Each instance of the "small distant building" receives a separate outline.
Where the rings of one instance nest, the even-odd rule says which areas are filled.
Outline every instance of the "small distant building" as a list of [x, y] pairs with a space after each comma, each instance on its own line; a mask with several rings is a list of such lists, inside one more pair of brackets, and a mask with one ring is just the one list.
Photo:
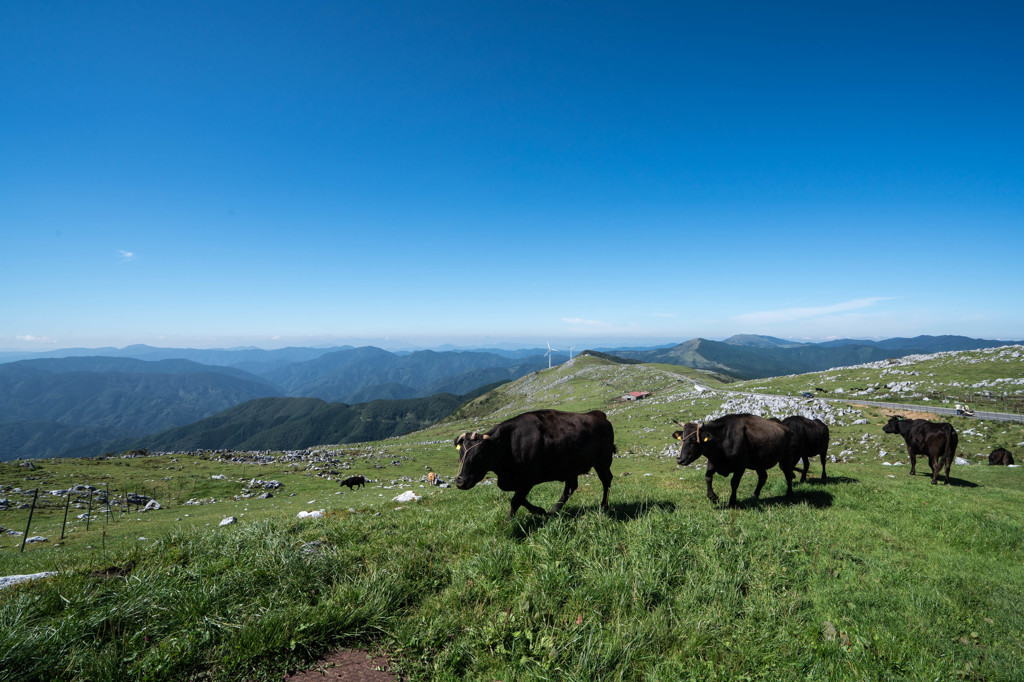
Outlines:
[[627, 401], [635, 401], [644, 399], [650, 396], [650, 392], [642, 391], [633, 391], [635, 392], [630, 392], [622, 396], [622, 400]]

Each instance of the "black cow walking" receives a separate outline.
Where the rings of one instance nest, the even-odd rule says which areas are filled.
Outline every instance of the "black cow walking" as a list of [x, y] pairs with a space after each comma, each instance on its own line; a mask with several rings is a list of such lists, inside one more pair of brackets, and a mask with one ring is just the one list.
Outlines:
[[949, 484], [950, 467], [954, 459], [958, 443], [958, 434], [951, 424], [943, 422], [933, 422], [921, 419], [905, 419], [900, 416], [893, 416], [882, 428], [885, 433], [901, 435], [905, 441], [911, 464], [910, 475], [916, 475], [916, 455], [927, 456], [932, 473], [932, 484], [936, 484], [940, 471], [945, 468], [945, 484]]
[[729, 507], [735, 505], [739, 483], [746, 469], [754, 469], [758, 476], [758, 483], [753, 496], [757, 499], [767, 478], [767, 470], [778, 464], [787, 478], [787, 495], [792, 495], [793, 470], [797, 455], [791, 446], [789, 430], [780, 423], [749, 414], [729, 414], [702, 425], [691, 422], [683, 425], [683, 431], [676, 431], [673, 435], [681, 444], [677, 462], [681, 465], [688, 465], [703, 455], [709, 461], [705, 477], [707, 485], [707, 497], [715, 504], [719, 499], [711, 487], [715, 472], [725, 477], [732, 473]]
[[610, 467], [615, 450], [613, 429], [605, 414], [597, 410], [582, 414], [552, 410], [540, 410], [521, 414], [499, 424], [486, 433], [462, 433], [454, 442], [460, 453], [460, 469], [455, 481], [456, 488], [469, 490], [492, 471], [497, 475], [497, 484], [500, 489], [513, 492], [509, 517], [513, 518], [521, 505], [534, 514], [545, 514], [544, 510], [528, 502], [526, 496], [536, 484], [552, 481], [564, 481], [564, 492], [551, 511], [558, 512], [578, 486], [578, 476], [594, 469], [603, 485], [602, 508], [607, 509], [609, 488], [612, 478]]
[[348, 486], [351, 491], [356, 487], [363, 487], [366, 482], [366, 478], [361, 475], [353, 475], [339, 482], [339, 486], [343, 485]]
[[1013, 465], [1014, 461], [1012, 453], [1004, 448], [997, 448], [990, 453], [988, 461], [989, 465]]
[[802, 460], [803, 468], [801, 475], [801, 482], [805, 482], [807, 473], [809, 469], [809, 458], [819, 455], [822, 468], [821, 480], [827, 479], [826, 468], [826, 457], [830, 438], [829, 427], [821, 420], [816, 418], [812, 419], [798, 415], [794, 415], [784, 419], [780, 422], [791, 432], [791, 446], [795, 453], [795, 458]]

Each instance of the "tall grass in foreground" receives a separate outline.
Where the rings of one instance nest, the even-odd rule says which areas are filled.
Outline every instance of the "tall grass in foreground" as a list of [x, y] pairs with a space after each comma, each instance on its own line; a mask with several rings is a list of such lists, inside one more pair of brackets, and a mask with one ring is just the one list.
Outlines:
[[[701, 472], [615, 479], [610, 514], [598, 511], [595, 486], [581, 488], [561, 516], [506, 519], [508, 496], [489, 485], [374, 514], [338, 512], [319, 522], [264, 521], [215, 529], [176, 531], [121, 556], [120, 567], [132, 566], [126, 577], [103, 577], [85, 560], [52, 579], [0, 592], [0, 679], [183, 680], [208, 672], [214, 680], [272, 679], [340, 645], [382, 647], [412, 679], [596, 680], [689, 679], [1016, 679], [1024, 669], [1024, 569], [1020, 561], [1024, 515], [1019, 479], [1008, 471], [975, 470], [986, 479], [980, 487], [931, 486], [925, 476], [889, 478], [866, 466], [836, 466], [830, 483], [800, 484], [794, 503], [784, 501], [782, 477], [770, 476], [761, 505], [744, 500], [750, 486], [741, 487], [739, 510], [720, 509], [706, 503]], [[537, 489], [531, 499], [548, 507], [562, 487], [555, 484]]]

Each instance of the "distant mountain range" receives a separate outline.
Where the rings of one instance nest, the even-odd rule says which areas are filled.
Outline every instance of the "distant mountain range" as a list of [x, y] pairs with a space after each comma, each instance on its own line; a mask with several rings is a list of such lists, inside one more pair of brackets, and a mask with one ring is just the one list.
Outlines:
[[[394, 353], [373, 347], [206, 350], [131, 346], [121, 349], [69, 349], [34, 355], [0, 353], [0, 459], [97, 454], [126, 445], [164, 449], [170, 443], [203, 443], [194, 447], [300, 448], [303, 443], [351, 442], [400, 434], [445, 416], [442, 412], [483, 386], [514, 380], [549, 366], [541, 349], [473, 351], [423, 351]], [[678, 345], [643, 349], [599, 349], [600, 356], [628, 361], [678, 364], [743, 379], [808, 372], [917, 353], [986, 348], [1009, 343], [956, 336], [924, 336], [873, 341], [847, 339], [820, 343], [806, 343], [759, 335], [738, 335], [720, 342], [697, 338]], [[393, 410], [406, 410], [404, 418], [386, 416]], [[558, 365], [568, 357], [557, 353], [551, 362]], [[295, 402], [263, 399], [314, 399]], [[391, 407], [379, 401], [397, 401]]]
[[[69, 357], [43, 357], [0, 364], [0, 461], [23, 457], [41, 457], [97, 454], [146, 435], [185, 426], [251, 400], [266, 397], [318, 398], [327, 403], [361, 404], [384, 399], [405, 401], [444, 393], [459, 397], [486, 385], [513, 380], [547, 366], [547, 360], [541, 355], [422, 351], [397, 355], [377, 348], [187, 351], [136, 346], [118, 350], [119, 356], [83, 356], [75, 352]], [[224, 364], [207, 366], [188, 359], [162, 359], [175, 352]], [[129, 352], [151, 359], [146, 360], [122, 356]]]
[[673, 364], [714, 371], [741, 379], [753, 379], [826, 370], [835, 367], [852, 365], [908, 355], [957, 350], [971, 350], [1001, 346], [1016, 342], [975, 339], [959, 336], [921, 336], [913, 338], [898, 338], [876, 341], [847, 339], [820, 343], [801, 343], [767, 336], [749, 335], [738, 335], [720, 342], [697, 338], [673, 347], [640, 351], [615, 351], [614, 354], [625, 359]]
[[92, 444], [100, 448], [106, 442], [129, 437], [137, 437], [189, 423], [252, 399], [280, 394], [280, 389], [257, 377], [233, 368], [206, 366], [186, 360], [166, 360], [150, 362], [128, 358], [77, 357], [73, 358], [28, 360], [0, 365], [0, 461], [23, 457], [45, 457], [66, 454]]

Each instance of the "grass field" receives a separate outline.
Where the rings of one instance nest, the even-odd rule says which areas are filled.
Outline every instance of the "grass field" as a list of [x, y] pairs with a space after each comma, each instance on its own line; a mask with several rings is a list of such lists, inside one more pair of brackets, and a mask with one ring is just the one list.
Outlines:
[[[384, 650], [410, 679], [588, 680], [705, 679], [1020, 679], [1024, 671], [1024, 472], [980, 463], [953, 467], [953, 484], [932, 486], [927, 475], [908, 476], [901, 440], [882, 433], [883, 412], [856, 408], [832, 426], [828, 482], [820, 481], [818, 463], [789, 500], [781, 471], [772, 471], [760, 502], [751, 499], [756, 476], [744, 477], [736, 510], [712, 506], [705, 497], [701, 467], [676, 468], [672, 421], [700, 418], [720, 407], [727, 394], [693, 389], [693, 371], [665, 366], [626, 366], [583, 357], [572, 366], [536, 373], [477, 400], [450, 421], [406, 437], [360, 446], [329, 448], [261, 465], [234, 455], [172, 455], [106, 460], [34, 460], [35, 470], [0, 463], [0, 497], [19, 503], [28, 489], [57, 490], [78, 483], [144, 493], [167, 504], [157, 511], [97, 515], [89, 526], [77, 519], [59, 542], [64, 499], [48, 495], [33, 517], [31, 534], [50, 538], [19, 553], [21, 537], [0, 535], [0, 575], [57, 570], [56, 576], [0, 590], [0, 680], [277, 679], [341, 645]], [[558, 516], [505, 519], [510, 496], [487, 484], [465, 491], [422, 484], [427, 469], [451, 479], [458, 463], [452, 439], [463, 430], [484, 428], [529, 408], [605, 409], [615, 427], [618, 448], [608, 514], [599, 510], [600, 482], [590, 475]], [[1018, 453], [1024, 427], [954, 418], [964, 455], [973, 463], [999, 443]], [[236, 498], [252, 477], [283, 483], [271, 499]], [[560, 483], [537, 486], [530, 501], [549, 508], [562, 490]], [[28, 510], [0, 510], [0, 526], [24, 531]], [[353, 492], [331, 480], [359, 472], [374, 482]], [[651, 390], [652, 398], [630, 404], [616, 400], [629, 390]], [[419, 502], [393, 503], [391, 498], [408, 488], [423, 496]], [[296, 520], [298, 510], [326, 509], [323, 520]], [[962, 381], [951, 364], [943, 381]]]

